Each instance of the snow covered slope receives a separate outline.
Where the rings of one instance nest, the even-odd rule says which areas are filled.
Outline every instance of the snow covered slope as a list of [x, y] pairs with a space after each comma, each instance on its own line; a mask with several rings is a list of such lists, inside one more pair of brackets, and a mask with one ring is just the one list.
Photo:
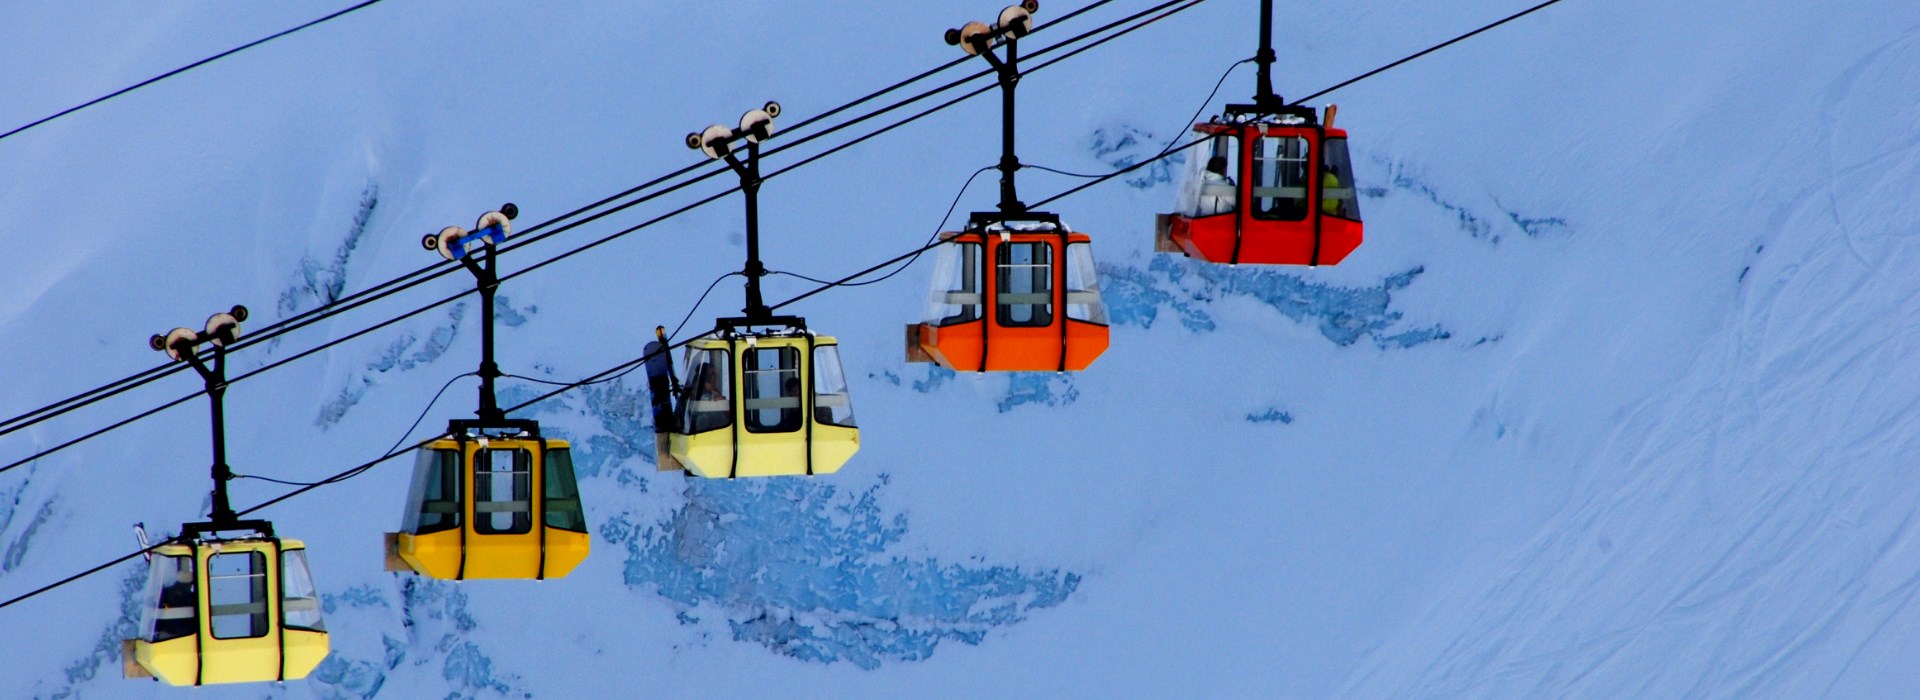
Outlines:
[[[1919, 261], [1920, 6], [1880, 0], [1836, 6], [1572, 0], [1330, 96], [1353, 137], [1369, 241], [1337, 269], [1214, 268], [1150, 253], [1151, 217], [1174, 200], [1167, 169], [1150, 168], [1051, 206], [1094, 237], [1115, 325], [1113, 349], [1085, 374], [970, 377], [901, 362], [898, 329], [918, 316], [928, 270], [813, 298], [794, 309], [842, 340], [864, 438], [862, 453], [831, 479], [698, 483], [653, 471], [644, 386], [624, 380], [544, 402], [531, 413], [576, 443], [596, 551], [570, 578], [546, 582], [438, 583], [381, 573], [379, 534], [396, 524], [408, 475], [398, 463], [265, 511], [283, 533], [307, 540], [333, 632], [334, 656], [307, 682], [201, 691], [208, 697], [1808, 697], [1908, 697], [1920, 692], [1915, 519], [1920, 280], [1901, 272]], [[144, 337], [244, 302], [263, 325], [429, 263], [417, 237], [511, 200], [536, 222], [691, 162], [680, 135], [776, 98], [794, 122], [952, 57], [939, 32], [1000, 8], [962, 3], [612, 3], [590, 7], [397, 0], [0, 142], [0, 368], [5, 416], [155, 364]], [[477, 316], [468, 298], [231, 388], [229, 458], [240, 473], [314, 480], [386, 451], [442, 384], [477, 363]], [[0, 596], [11, 596], [131, 550], [130, 523], [168, 530], [205, 512], [206, 414], [197, 401], [0, 476]], [[738, 200], [727, 199], [503, 286], [499, 359], [509, 373], [571, 380], [630, 358], [743, 254]], [[812, 276], [843, 274], [919, 244], [970, 172], [996, 158], [996, 104], [978, 99], [768, 183], [761, 198], [769, 266]], [[1214, 0], [1022, 81], [1020, 153], [1027, 162], [1084, 172], [1137, 161], [1174, 137], [1221, 70], [1252, 52], [1254, 2]], [[339, 7], [307, 1], [256, 6], [14, 3], [0, 11], [0, 126], [9, 126]], [[116, 677], [141, 567], [127, 564], [0, 612], [0, 696], [147, 698], [162, 688]], [[1280, 91], [1302, 95], [1527, 6], [1519, 2], [1394, 0], [1364, 4], [1282, 3]], [[197, 388], [188, 374], [0, 440], [7, 462]], [[458, 275], [235, 358], [246, 371], [464, 288]], [[725, 187], [715, 181], [503, 259], [507, 271]], [[461, 380], [430, 411], [418, 437], [471, 410], [472, 380]], [[1034, 38], [1041, 45], [1148, 4], [1122, 1]], [[1078, 181], [1028, 170], [1022, 195], [1036, 201]], [[726, 283], [688, 326], [738, 307], [738, 286]], [[240, 480], [235, 501], [257, 504], [285, 487]], [[985, 177], [962, 199], [962, 211], [992, 203]], [[1221, 98], [1244, 99], [1252, 73], [1243, 67]], [[507, 383], [509, 403], [538, 395], [536, 385]], [[774, 300], [811, 287], [775, 276]]]

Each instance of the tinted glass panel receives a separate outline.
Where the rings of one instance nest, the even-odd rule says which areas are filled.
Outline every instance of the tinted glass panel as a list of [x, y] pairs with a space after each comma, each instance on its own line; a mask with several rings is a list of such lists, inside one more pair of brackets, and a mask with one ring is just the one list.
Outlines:
[[1050, 244], [1043, 242], [1010, 242], [997, 245], [997, 287], [996, 291], [997, 313], [996, 320], [999, 325], [1016, 327], [1049, 326], [1052, 322], [1052, 284], [1053, 274]]
[[1322, 209], [1324, 214], [1357, 221], [1361, 220], [1356, 184], [1348, 151], [1346, 138], [1329, 138], [1323, 144], [1323, 150], [1325, 171], [1322, 177]]
[[268, 581], [267, 556], [257, 551], [214, 554], [208, 557], [209, 595], [211, 630], [214, 637], [220, 639], [260, 637], [268, 633]]
[[544, 485], [544, 522], [547, 527], [576, 532], [586, 532], [583, 510], [569, 448], [556, 448], [545, 451]]
[[1067, 267], [1067, 314], [1070, 319], [1103, 325], [1107, 324], [1107, 316], [1101, 297], [1097, 271], [1094, 262], [1090, 243], [1073, 243], [1068, 246]]
[[474, 532], [480, 534], [523, 534], [531, 531], [531, 452], [522, 448], [483, 448], [475, 451], [474, 474]]
[[1238, 195], [1235, 187], [1239, 173], [1239, 142], [1236, 136], [1221, 134], [1192, 147], [1185, 155], [1188, 161], [1187, 170], [1177, 205], [1177, 212], [1188, 217], [1207, 216], [1235, 211]]
[[979, 268], [980, 245], [976, 243], [949, 243], [940, 247], [933, 282], [924, 322], [936, 325], [950, 325], [970, 322], [980, 319], [981, 292], [980, 288], [981, 276]]

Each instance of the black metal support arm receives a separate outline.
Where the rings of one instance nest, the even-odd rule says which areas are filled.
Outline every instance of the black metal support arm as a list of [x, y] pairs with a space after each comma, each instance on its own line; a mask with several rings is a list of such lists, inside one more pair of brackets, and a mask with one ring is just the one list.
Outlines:
[[498, 407], [495, 391], [495, 380], [502, 375], [495, 360], [495, 298], [499, 284], [496, 268], [497, 248], [489, 240], [485, 245], [484, 261], [476, 261], [477, 255], [462, 256], [458, 261], [476, 278], [476, 286], [479, 293], [482, 316], [482, 356], [478, 372], [480, 378], [478, 418], [483, 422], [504, 420], [504, 412]]
[[[203, 379], [205, 391], [210, 401], [210, 412], [212, 459], [210, 474], [213, 484], [210, 519], [213, 525], [226, 526], [237, 522], [227, 491], [227, 483], [234, 477], [226, 458], [224, 423], [224, 393], [228, 386], [226, 375], [226, 346], [237, 341], [239, 324], [247, 318], [248, 313], [245, 307], [236, 305], [227, 312], [216, 314], [208, 320], [205, 330], [197, 332], [187, 328], [178, 328], [166, 334], [155, 334], [150, 340], [150, 348], [166, 352], [174, 359], [187, 362]], [[210, 359], [202, 357], [198, 349], [203, 344], [211, 344]]]
[[211, 476], [213, 483], [211, 519], [214, 523], [230, 523], [236, 519], [227, 491], [227, 482], [234, 478], [226, 459], [224, 428], [224, 393], [227, 387], [225, 371], [225, 348], [217, 344], [212, 351], [213, 360], [210, 364], [190, 351], [182, 354], [205, 382], [205, 390], [210, 400], [211, 412], [212, 457]]
[[1000, 172], [1000, 200], [997, 207], [1003, 214], [1018, 215], [1026, 212], [1026, 205], [1020, 201], [1017, 193], [1016, 174], [1021, 165], [1016, 152], [1016, 89], [1021, 78], [1018, 62], [1018, 38], [1008, 32], [1001, 43], [1007, 53], [1004, 59], [996, 55], [990, 43], [996, 34], [1008, 31], [1003, 27], [994, 34], [975, 34], [968, 39], [976, 54], [984, 58], [994, 69], [1002, 92], [1002, 142], [1001, 157], [997, 168]]
[[745, 231], [747, 259], [742, 272], [746, 279], [744, 313], [749, 320], [769, 317], [771, 312], [765, 304], [761, 289], [761, 279], [767, 272], [760, 255], [757, 196], [762, 180], [758, 161], [759, 150], [757, 141], [747, 141], [746, 156], [743, 160], [737, 151], [723, 143], [715, 147], [738, 176], [745, 201]]
[[1258, 30], [1260, 46], [1253, 59], [1256, 64], [1256, 90], [1252, 104], [1228, 104], [1225, 112], [1230, 115], [1262, 116], [1267, 115], [1300, 117], [1312, 124], [1316, 116], [1311, 108], [1290, 107], [1282, 97], [1274, 91], [1272, 79], [1272, 64], [1276, 62], [1277, 55], [1273, 47], [1273, 0], [1261, 0], [1259, 25]]
[[[1002, 153], [997, 169], [1001, 172], [999, 210], [1002, 215], [1017, 217], [1027, 213], [1027, 208], [1017, 195], [1016, 174], [1021, 166], [1016, 150], [1016, 89], [1020, 80], [1018, 39], [1032, 30], [1031, 13], [1038, 10], [1038, 1], [1027, 0], [1002, 11], [1001, 20], [996, 26], [989, 27], [979, 22], [972, 22], [961, 28], [948, 30], [945, 35], [947, 44], [962, 46], [968, 53], [982, 57], [994, 69], [1002, 94]], [[1005, 48], [1005, 57], [995, 54], [995, 48]]]
[[743, 115], [740, 128], [732, 128], [716, 125], [701, 133], [688, 134], [686, 142], [689, 147], [701, 150], [713, 158], [725, 161], [738, 177], [745, 200], [745, 230], [747, 257], [742, 273], [745, 278], [745, 304], [742, 310], [751, 325], [773, 325], [765, 321], [772, 318], [771, 309], [765, 304], [761, 289], [761, 280], [768, 272], [760, 256], [758, 216], [758, 191], [763, 181], [759, 165], [759, 143], [773, 136], [773, 121], [781, 112], [778, 102], [768, 102], [762, 108]]

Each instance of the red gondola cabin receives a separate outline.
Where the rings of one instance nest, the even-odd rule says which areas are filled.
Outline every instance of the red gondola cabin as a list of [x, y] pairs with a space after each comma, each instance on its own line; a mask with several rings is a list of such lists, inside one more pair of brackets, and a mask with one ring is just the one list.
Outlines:
[[1226, 117], [1195, 125], [1194, 133], [1212, 137], [1190, 152], [1188, 174], [1182, 186], [1176, 213], [1158, 215], [1156, 248], [1163, 252], [1178, 252], [1210, 262], [1231, 264], [1336, 265], [1362, 243], [1363, 229], [1345, 131], [1330, 126], [1335, 110], [1329, 107], [1327, 125], [1320, 124], [1310, 108], [1287, 107], [1273, 114], [1239, 115], [1230, 109]]

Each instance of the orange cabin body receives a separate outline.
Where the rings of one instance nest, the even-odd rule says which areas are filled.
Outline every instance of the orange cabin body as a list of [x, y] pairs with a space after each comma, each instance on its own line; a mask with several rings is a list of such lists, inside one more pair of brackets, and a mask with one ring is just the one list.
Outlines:
[[1077, 371], [1086, 369], [1109, 346], [1109, 330], [1092, 260], [1089, 235], [1061, 230], [973, 230], [941, 234], [950, 244], [943, 247], [926, 322], [908, 326], [909, 357], [929, 360], [955, 371]]
[[[1345, 259], [1363, 241], [1363, 228], [1344, 130], [1309, 124], [1235, 123], [1206, 122], [1193, 127], [1196, 133], [1215, 136], [1208, 145], [1196, 148], [1188, 182], [1182, 191], [1182, 210], [1162, 219], [1163, 236], [1188, 256], [1219, 264], [1334, 265]], [[1203, 165], [1216, 158], [1225, 159], [1231, 182], [1209, 177]]]

